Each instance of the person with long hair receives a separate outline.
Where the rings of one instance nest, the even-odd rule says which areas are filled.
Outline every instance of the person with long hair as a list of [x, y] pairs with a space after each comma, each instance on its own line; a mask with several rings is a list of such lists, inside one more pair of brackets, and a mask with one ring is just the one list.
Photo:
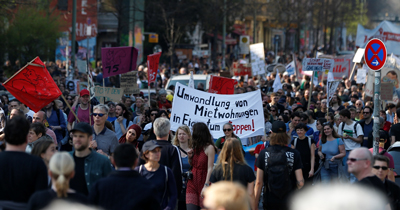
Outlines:
[[344, 170], [342, 166], [342, 159], [346, 154], [344, 143], [340, 137], [333, 128], [332, 124], [328, 122], [323, 124], [323, 130], [319, 146], [318, 153], [321, 160], [324, 160], [324, 163], [321, 168], [321, 182], [328, 182], [333, 179], [338, 178], [342, 178], [346, 177]]
[[132, 144], [136, 147], [134, 148], [138, 148], [138, 138], [139, 138], [141, 134], [141, 130], [140, 126], [134, 124], [127, 128], [127, 132], [123, 135], [121, 137], [119, 140], [120, 145], [121, 144], [126, 143]]
[[342, 101], [341, 99], [338, 95], [334, 94], [330, 102], [329, 103], [329, 107], [328, 111], [335, 114], [340, 112], [342, 110], [346, 108], [342, 105]]
[[177, 128], [176, 134], [172, 142], [174, 144], [173, 145], [177, 146], [179, 150], [182, 163], [182, 184], [183, 182], [181, 195], [179, 199], [178, 208], [179, 210], [183, 210], [186, 209], [186, 184], [191, 175], [190, 176], [191, 172], [190, 169], [191, 167], [189, 163], [188, 152], [193, 148], [192, 145], [192, 139], [191, 132], [189, 127], [185, 125], [183, 125]]
[[256, 178], [252, 169], [246, 162], [243, 155], [241, 145], [239, 140], [231, 137], [226, 139], [225, 145], [222, 149], [217, 161], [217, 165], [213, 171], [210, 178], [210, 183], [215, 183], [224, 180], [234, 182], [238, 182], [244, 186], [247, 190], [250, 197], [250, 204], [253, 210], [257, 210], [257, 205], [255, 204], [254, 189], [254, 182]]
[[75, 176], [75, 164], [73, 159], [71, 155], [66, 152], [58, 152], [51, 157], [49, 164], [49, 175], [51, 178], [52, 188], [47, 190], [37, 192], [31, 196], [28, 205], [28, 209], [31, 210], [42, 209], [52, 202], [55, 199], [64, 199], [70, 201], [86, 204], [87, 202], [87, 197], [84, 195], [73, 190], [69, 188], [69, 182], [71, 178]]
[[187, 184], [186, 198], [187, 210], [200, 210], [203, 206], [203, 191], [209, 186], [210, 182], [210, 177], [213, 169], [215, 154], [217, 150], [215, 146], [210, 132], [206, 124], [202, 122], [198, 122], [192, 126], [193, 132], [192, 136], [193, 144], [193, 150], [188, 152], [189, 162], [191, 164], [192, 168], [193, 179], [190, 179]]
[[328, 121], [324, 118], [319, 118], [316, 123], [316, 127], [317, 129], [313, 134], [313, 138], [317, 148], [319, 147], [320, 140], [323, 132], [323, 124]]
[[176, 204], [178, 195], [174, 177], [172, 170], [166, 166], [159, 163], [161, 156], [161, 152], [162, 146], [158, 144], [158, 141], [154, 140], [149, 140], [143, 145], [142, 152], [142, 159], [144, 159], [146, 163], [137, 167], [139, 173], [142, 176], [154, 184], [154, 185], [158, 190], [156, 196], [155, 196], [159, 203], [162, 209], [167, 210], [171, 210], [175, 209]]
[[52, 140], [42, 140], [44, 141], [39, 141], [33, 149], [31, 153], [32, 155], [40, 157], [44, 162], [46, 165], [48, 169], [49, 167], [49, 163], [51, 158], [57, 151], [56, 146]]

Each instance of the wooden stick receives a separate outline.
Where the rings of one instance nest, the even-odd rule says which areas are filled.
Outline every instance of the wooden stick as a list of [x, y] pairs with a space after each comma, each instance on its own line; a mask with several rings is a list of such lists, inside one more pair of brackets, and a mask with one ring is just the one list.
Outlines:
[[63, 95], [62, 93], [61, 96], [63, 100], [64, 100], [70, 110], [70, 112], [72, 112], [75, 117], [78, 123], [79, 122], [81, 121], [79, 119], [73, 110], [70, 105], [67, 101]]
[[43, 66], [36, 64], [31, 63], [37, 58], [39, 57], [37, 55], [37, 57], [28, 63], [22, 68], [9, 78], [2, 84], [5, 84], [15, 76], [21, 71], [29, 65], [32, 65], [45, 68], [45, 66]]
[[355, 68], [357, 64], [358, 63], [354, 63], [350, 76], [348, 79], [351, 80], [355, 70]]

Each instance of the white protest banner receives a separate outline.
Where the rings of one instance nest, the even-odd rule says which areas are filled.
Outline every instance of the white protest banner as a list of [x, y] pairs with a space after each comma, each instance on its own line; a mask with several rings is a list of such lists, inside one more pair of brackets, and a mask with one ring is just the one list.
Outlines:
[[281, 78], [280, 80], [279, 72], [278, 74], [277, 72], [276, 77], [273, 84], [273, 92], [276, 92], [280, 89], [282, 89]]
[[139, 94], [140, 92], [140, 90], [137, 83], [137, 73], [136, 71], [132, 71], [124, 74], [121, 74], [120, 84], [120, 88], [124, 89], [123, 95], [124, 94]]
[[327, 107], [329, 107], [329, 103], [331, 100], [336, 91], [337, 88], [340, 82], [341, 81], [328, 81], [327, 85], [328, 87], [327, 92], [328, 96], [327, 103]]
[[367, 69], [364, 68], [366, 65], [364, 65], [363, 68], [361, 68], [357, 70], [357, 84], [364, 84], [366, 83], [366, 79]]
[[87, 61], [85, 60], [77, 59], [77, 67], [79, 72], [82, 73], [86, 74], [87, 66]]
[[254, 44], [250, 45], [250, 49], [251, 63], [253, 76], [254, 76], [266, 73], [265, 72], [265, 63], [264, 44], [262, 43], [256, 43], [258, 44]]
[[115, 88], [107, 87], [103, 88], [102, 86], [95, 86], [95, 96], [99, 102], [104, 104], [105, 101], [109, 101], [118, 102], [120, 101], [123, 94], [123, 89], [119, 88]]
[[387, 54], [393, 53], [399, 55], [400, 53], [400, 26], [394, 24], [394, 23], [387, 21], [383, 21], [375, 28], [371, 30], [365, 28], [359, 24], [357, 29], [356, 46], [359, 47], [364, 47], [368, 42], [370, 40], [374, 38], [377, 38], [383, 41], [385, 45], [387, 50]]
[[190, 88], [177, 82], [176, 84], [170, 121], [171, 123], [171, 130], [176, 131], [179, 126], [184, 125], [191, 127], [197, 122], [204, 122], [208, 127], [214, 139], [224, 136], [223, 129], [223, 125], [228, 122], [232, 123], [234, 134], [241, 138], [245, 138], [255, 136], [259, 136], [264, 134], [264, 117], [260, 90], [250, 92], [241, 94], [227, 95], [222, 95], [209, 93]]
[[353, 58], [353, 62], [356, 63], [361, 63], [362, 59], [364, 55], [365, 49], [363, 48], [359, 48], [356, 53], [354, 57]]
[[79, 94], [80, 89], [79, 86], [80, 80], [74, 79], [76, 80], [68, 80], [67, 78], [66, 83], [66, 87], [69, 92], [71, 95], [78, 94]]
[[295, 74], [295, 62], [293, 61], [286, 66], [286, 71], [289, 75], [290, 76]]
[[316, 58], [304, 58], [302, 63], [303, 69], [301, 70], [306, 71], [320, 71], [327, 70], [331, 71], [333, 70], [334, 62], [332, 59]]

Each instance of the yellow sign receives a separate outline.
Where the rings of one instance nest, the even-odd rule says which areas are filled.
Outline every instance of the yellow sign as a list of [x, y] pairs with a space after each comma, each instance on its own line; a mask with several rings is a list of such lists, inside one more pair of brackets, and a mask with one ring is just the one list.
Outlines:
[[158, 34], [149, 34], [149, 43], [158, 43]]

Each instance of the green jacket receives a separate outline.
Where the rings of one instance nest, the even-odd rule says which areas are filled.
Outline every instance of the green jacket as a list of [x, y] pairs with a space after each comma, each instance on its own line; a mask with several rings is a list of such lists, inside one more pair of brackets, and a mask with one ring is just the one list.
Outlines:
[[[104, 177], [108, 176], [108, 175], [112, 170], [111, 162], [110, 162], [108, 158], [103, 155], [102, 155], [91, 149], [90, 148], [91, 152], [85, 160], [85, 169], [84, 167], [85, 175], [85, 180], [87, 184], [88, 191], [89, 193], [91, 189], [93, 184], [98, 180]], [[70, 151], [72, 152], [69, 152], [71, 156], [73, 156], [75, 151]]]

